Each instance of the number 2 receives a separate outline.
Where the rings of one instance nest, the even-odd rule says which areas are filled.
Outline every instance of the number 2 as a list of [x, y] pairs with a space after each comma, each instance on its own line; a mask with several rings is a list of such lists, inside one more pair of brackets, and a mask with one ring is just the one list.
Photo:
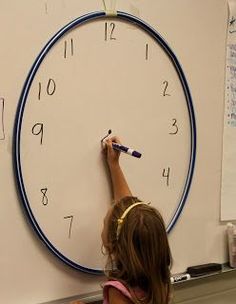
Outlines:
[[167, 94], [167, 89], [169, 85], [168, 81], [164, 81], [163, 83], [164, 87], [163, 92], [163, 96], [171, 96], [168, 92]]

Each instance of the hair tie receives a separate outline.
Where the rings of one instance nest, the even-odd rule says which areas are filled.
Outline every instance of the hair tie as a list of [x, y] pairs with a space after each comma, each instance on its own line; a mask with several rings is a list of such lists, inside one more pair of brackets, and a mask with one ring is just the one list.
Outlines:
[[118, 240], [120, 233], [123, 223], [124, 220], [127, 215], [132, 209], [138, 205], [144, 204], [145, 205], [149, 205], [146, 203], [142, 202], [139, 202], [135, 203], [129, 206], [124, 212], [120, 218], [118, 218], [117, 223], [118, 224], [117, 227], [117, 231], [116, 235], [117, 239]]

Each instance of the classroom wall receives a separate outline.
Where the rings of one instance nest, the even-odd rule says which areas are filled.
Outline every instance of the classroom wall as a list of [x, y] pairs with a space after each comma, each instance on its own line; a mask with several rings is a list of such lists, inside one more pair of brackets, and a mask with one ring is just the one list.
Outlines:
[[[193, 182], [184, 211], [169, 238], [174, 260], [173, 272], [184, 271], [187, 266], [209, 262], [226, 262], [228, 258], [225, 234], [225, 222], [219, 221], [220, 201], [224, 89], [225, 43], [227, 19], [227, 0], [169, 0], [151, 1], [131, 0], [121, 0], [116, 2], [118, 9], [137, 15], [156, 27], [172, 47], [179, 59], [187, 77], [194, 103], [197, 127], [197, 156]], [[103, 9], [102, 1], [64, 1], [60, 0], [46, 1], [31, 0], [17, 1], [5, 0], [0, 3], [0, 31], [2, 41], [0, 51], [1, 68], [0, 79], [0, 97], [5, 99], [4, 123], [5, 139], [0, 142], [1, 155], [0, 162], [1, 199], [0, 224], [1, 253], [0, 258], [0, 275], [1, 285], [0, 302], [26, 304], [44, 303], [60, 299], [101, 291], [101, 284], [105, 278], [79, 272], [68, 267], [52, 255], [36, 236], [24, 213], [16, 188], [12, 164], [12, 150], [13, 128], [17, 105], [24, 81], [31, 66], [39, 51], [58, 29], [75, 18], [87, 12]], [[201, 289], [201, 283], [197, 281], [176, 289], [179, 301], [190, 301], [194, 289], [196, 295], [193, 301], [196, 301]], [[212, 293], [217, 297], [217, 289], [229, 279], [223, 278], [216, 282], [212, 279], [205, 287], [203, 297], [207, 297], [209, 286], [213, 287]], [[229, 292], [230, 288], [226, 287], [219, 299]], [[235, 274], [232, 274], [231, 283], [236, 285]], [[132, 179], [132, 175], [129, 171], [128, 176]]]

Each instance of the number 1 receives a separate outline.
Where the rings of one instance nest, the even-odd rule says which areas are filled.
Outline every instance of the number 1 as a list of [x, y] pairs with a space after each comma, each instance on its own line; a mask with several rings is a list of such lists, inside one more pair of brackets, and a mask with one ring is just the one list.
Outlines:
[[149, 46], [150, 45], [146, 44], [145, 55], [145, 59], [148, 60], [149, 50]]

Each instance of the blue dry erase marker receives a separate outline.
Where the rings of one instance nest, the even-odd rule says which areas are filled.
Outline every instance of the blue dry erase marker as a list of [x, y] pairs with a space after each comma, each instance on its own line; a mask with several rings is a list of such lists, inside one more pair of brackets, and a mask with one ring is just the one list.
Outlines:
[[190, 280], [191, 278], [190, 274], [186, 273], [181, 274], [175, 275], [171, 277], [171, 283], [175, 283], [183, 281]]
[[123, 152], [135, 157], [140, 158], [142, 154], [130, 148], [124, 146], [120, 144], [116, 143], [113, 142], [112, 145], [113, 149]]

